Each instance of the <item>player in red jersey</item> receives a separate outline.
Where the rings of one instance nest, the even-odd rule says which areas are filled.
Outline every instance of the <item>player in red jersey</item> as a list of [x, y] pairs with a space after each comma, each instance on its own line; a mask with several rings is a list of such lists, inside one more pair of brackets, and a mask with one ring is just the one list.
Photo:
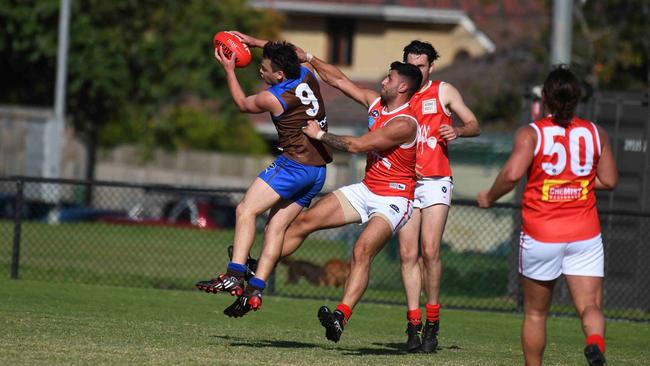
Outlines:
[[602, 279], [604, 275], [604, 255], [594, 189], [614, 189], [618, 178], [616, 166], [607, 135], [603, 129], [593, 123], [573, 116], [580, 97], [580, 85], [575, 76], [565, 67], [561, 66], [552, 71], [545, 81], [542, 92], [543, 100], [551, 115], [521, 128], [516, 132], [512, 153], [490, 189], [479, 193], [477, 199], [479, 207], [488, 208], [495, 201], [513, 189], [527, 172], [527, 180], [522, 203], [522, 227], [519, 261], [520, 278], [524, 293], [524, 317], [522, 329], [522, 344], [526, 365], [541, 365], [546, 341], [545, 324], [556, 279], [564, 273], [576, 311], [580, 316], [586, 339], [585, 355], [590, 365], [605, 365], [605, 322], [602, 310]]
[[[438, 344], [437, 335], [439, 328], [439, 293], [442, 268], [439, 254], [441, 242], [451, 201], [453, 186], [448, 155], [448, 143], [460, 137], [472, 137], [480, 134], [480, 128], [474, 113], [466, 106], [458, 90], [449, 83], [429, 79], [434, 67], [434, 61], [439, 57], [438, 53], [430, 43], [414, 40], [403, 49], [403, 61], [418, 66], [423, 76], [421, 88], [412, 98], [410, 104], [419, 122], [419, 130], [416, 169], [418, 176], [412, 217], [399, 234], [402, 277], [406, 294], [407, 308], [407, 350], [411, 352], [421, 351], [429, 353], [435, 351]], [[426, 324], [422, 327], [422, 316], [420, 308], [420, 296], [423, 286], [426, 294]], [[452, 127], [452, 117], [454, 113], [460, 121], [461, 125]], [[421, 252], [423, 267], [419, 263], [419, 252]]]
[[334, 148], [350, 152], [368, 152], [365, 177], [362, 182], [343, 187], [319, 201], [313, 208], [303, 212], [286, 232], [283, 250], [283, 255], [300, 243], [313, 231], [354, 222], [368, 223], [355, 243], [351, 260], [351, 268], [341, 301], [334, 311], [325, 306], [319, 308], [318, 317], [326, 332], [326, 338], [337, 343], [354, 307], [360, 299], [367, 287], [371, 263], [374, 257], [383, 247], [390, 237], [408, 221], [412, 210], [412, 201], [416, 183], [415, 168], [417, 133], [417, 121], [410, 108], [408, 102], [421, 83], [421, 73], [413, 65], [397, 62], [391, 63], [391, 71], [382, 83], [382, 91], [380, 97], [375, 91], [361, 88], [355, 85], [334, 67], [310, 56], [311, 63], [324, 80], [368, 108], [368, 133], [358, 139], [338, 136], [321, 131], [317, 124], [312, 123], [304, 130], [307, 135], [322, 141]]
[[325, 82], [339, 89], [368, 109], [368, 133], [359, 137], [339, 136], [322, 131], [316, 123], [311, 122], [304, 132], [309, 136], [323, 142], [336, 149], [353, 153], [367, 152], [366, 176], [362, 182], [343, 187], [327, 195], [311, 208], [302, 212], [287, 230], [283, 246], [282, 256], [290, 255], [298, 248], [309, 234], [317, 230], [341, 226], [350, 223], [368, 223], [354, 245], [351, 261], [351, 268], [341, 301], [334, 311], [325, 306], [319, 308], [318, 317], [326, 332], [327, 339], [338, 343], [344, 327], [367, 286], [371, 262], [392, 235], [400, 229], [408, 219], [412, 210], [412, 200], [416, 184], [415, 169], [415, 154], [417, 135], [417, 121], [407, 103], [421, 83], [421, 72], [412, 65], [399, 62], [392, 63], [390, 72], [382, 82], [381, 93], [359, 87], [342, 74], [337, 68], [299, 50], [299, 54], [313, 66]]

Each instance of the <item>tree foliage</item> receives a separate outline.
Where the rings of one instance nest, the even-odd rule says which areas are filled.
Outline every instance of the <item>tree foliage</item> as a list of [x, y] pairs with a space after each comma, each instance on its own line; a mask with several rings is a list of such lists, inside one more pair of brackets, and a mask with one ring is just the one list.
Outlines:
[[643, 0], [612, 0], [604, 1], [591, 0], [584, 2], [577, 2], [574, 11], [574, 45], [573, 49], [574, 61], [578, 66], [584, 68], [589, 81], [602, 89], [611, 89], [637, 91], [647, 91], [650, 83], [650, 2]]
[[[223, 73], [213, 57], [212, 35], [219, 30], [235, 29], [262, 37], [272, 38], [277, 34], [281, 21], [272, 13], [249, 9], [244, 0], [203, 1], [199, 0], [178, 1], [168, 0], [72, 0], [68, 70], [67, 111], [78, 131], [87, 134], [99, 132], [99, 141], [106, 145], [127, 141], [171, 148], [193, 147], [214, 150], [259, 152], [263, 150], [262, 141], [254, 132], [248, 120], [237, 112], [230, 100]], [[10, 0], [0, 3], [0, 24], [4, 32], [0, 36], [0, 76], [3, 86], [0, 90], [0, 102], [40, 106], [52, 106], [54, 94], [59, 8], [59, 0]], [[252, 67], [237, 72], [244, 89], [250, 91], [259, 83], [258, 74]], [[252, 66], [260, 59], [257, 53]]]

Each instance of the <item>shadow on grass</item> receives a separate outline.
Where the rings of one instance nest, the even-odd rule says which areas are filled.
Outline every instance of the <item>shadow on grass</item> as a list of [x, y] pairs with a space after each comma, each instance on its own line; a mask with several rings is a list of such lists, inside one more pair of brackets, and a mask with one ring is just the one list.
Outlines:
[[240, 337], [224, 336], [215, 335], [214, 338], [218, 338], [222, 339], [226, 341], [230, 341], [230, 346], [243, 346], [247, 347], [270, 348], [313, 348], [320, 347], [320, 345], [309, 343], [291, 341], [279, 340], [249, 340], [249, 339]]
[[293, 349], [302, 348], [321, 348], [330, 350], [339, 351], [344, 355], [355, 355], [359, 356], [366, 355], [392, 355], [406, 353], [405, 349], [400, 349], [398, 343], [384, 345], [376, 343], [373, 345], [386, 346], [382, 348], [353, 348], [337, 347], [333, 344], [329, 346], [325, 346], [319, 344], [281, 340], [251, 340], [241, 337], [215, 335], [211, 337], [222, 339], [230, 342], [230, 346], [237, 346], [263, 348], [289, 348]]
[[[361, 347], [355, 348], [337, 347], [333, 344], [327, 348], [320, 344], [281, 340], [251, 340], [241, 337], [215, 335], [211, 337], [222, 339], [230, 342], [230, 346], [252, 347], [261, 348], [286, 348], [290, 349], [305, 348], [321, 348], [340, 351], [344, 355], [358, 356], [369, 355], [388, 355], [407, 354], [406, 348], [404, 343], [372, 343], [372, 347]], [[451, 345], [444, 347], [438, 347], [437, 352], [445, 349], [452, 350], [462, 349], [456, 345]]]
[[[406, 347], [404, 343], [375, 343], [377, 342], [371, 344], [382, 348], [369, 348], [341, 349], [346, 351], [345, 355], [383, 355], [406, 354], [425, 354], [421, 352], [407, 352]], [[449, 346], [441, 347], [436, 348], [436, 352], [444, 350], [458, 350], [462, 348], [454, 344]]]
[[393, 343], [383, 345], [377, 343], [373, 343], [373, 345], [383, 346], [385, 347], [379, 348], [362, 347], [354, 348], [341, 348], [342, 354], [344, 355], [355, 356], [378, 355], [392, 355], [407, 354], [406, 349], [400, 343], [399, 347], [392, 347]]

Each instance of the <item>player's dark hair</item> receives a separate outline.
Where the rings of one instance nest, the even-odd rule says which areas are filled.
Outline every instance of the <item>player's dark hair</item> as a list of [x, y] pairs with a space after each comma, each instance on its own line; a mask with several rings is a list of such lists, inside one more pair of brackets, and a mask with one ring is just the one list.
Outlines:
[[569, 69], [568, 66], [562, 64], [553, 69], [547, 77], [544, 83], [542, 91], [542, 97], [545, 104], [553, 118], [555, 123], [565, 127], [569, 124], [574, 115], [575, 110], [581, 96], [580, 82]]
[[399, 75], [403, 77], [407, 80], [409, 86], [408, 93], [409, 98], [418, 90], [421, 84], [422, 80], [422, 74], [418, 68], [413, 65], [396, 61], [390, 64], [390, 70], [396, 70]]
[[268, 41], [263, 48], [263, 58], [270, 60], [273, 71], [283, 71], [287, 79], [297, 79], [300, 75], [300, 63], [295, 50], [295, 46], [290, 43], [283, 41]]
[[439, 54], [435, 48], [428, 42], [425, 42], [417, 40], [414, 40], [403, 49], [403, 62], [406, 62], [409, 54], [422, 55], [427, 55], [429, 65], [439, 58]]

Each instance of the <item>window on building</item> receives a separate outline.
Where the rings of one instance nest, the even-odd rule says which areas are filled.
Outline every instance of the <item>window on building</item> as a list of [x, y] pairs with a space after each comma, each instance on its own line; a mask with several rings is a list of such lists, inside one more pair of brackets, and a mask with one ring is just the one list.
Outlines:
[[462, 49], [457, 52], [456, 53], [454, 57], [454, 62], [460, 62], [469, 60], [471, 58], [470, 54], [467, 50], [463, 49]]
[[329, 60], [332, 64], [339, 65], [351, 65], [352, 63], [354, 28], [354, 21], [351, 19], [330, 19], [328, 23]]

